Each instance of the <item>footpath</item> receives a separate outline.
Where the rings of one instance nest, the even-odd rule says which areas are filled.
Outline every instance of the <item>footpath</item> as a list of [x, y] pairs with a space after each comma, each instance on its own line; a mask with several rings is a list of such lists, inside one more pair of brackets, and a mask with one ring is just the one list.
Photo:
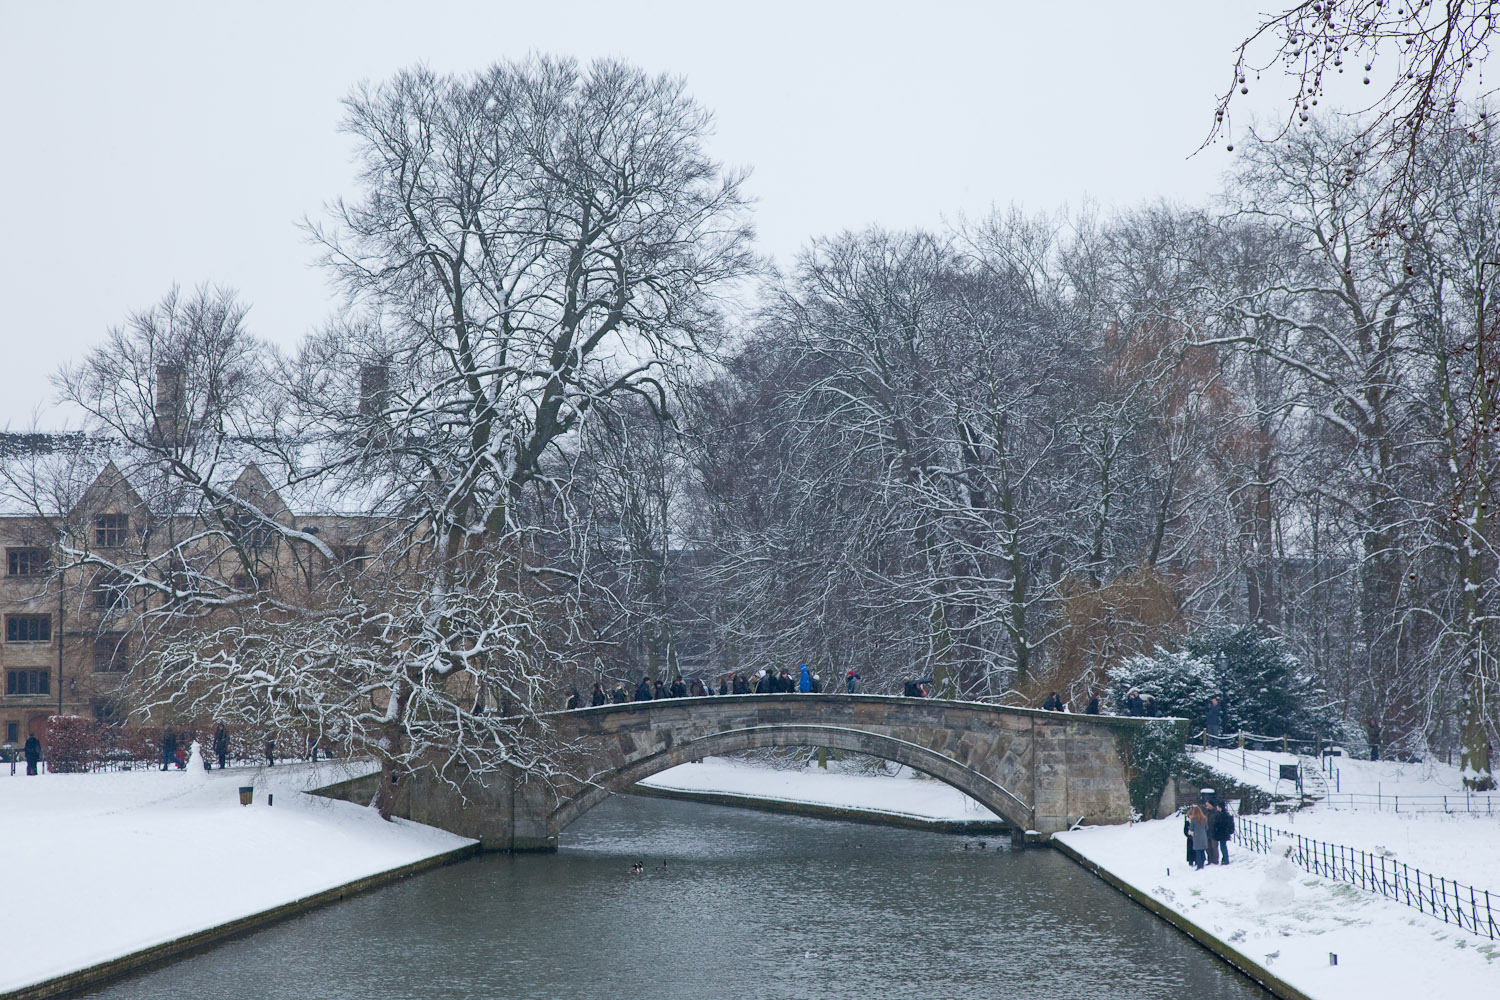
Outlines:
[[[1231, 848], [1231, 864], [1196, 870], [1187, 865], [1181, 817], [1117, 827], [1082, 828], [1053, 838], [1062, 850], [1288, 1000], [1375, 1000], [1433, 995], [1500, 996], [1500, 943], [1455, 927], [1400, 903], [1301, 870], [1280, 856]], [[727, 760], [709, 760], [664, 771], [641, 784], [684, 792], [721, 792], [848, 808], [941, 820], [986, 818], [993, 815], [955, 789], [904, 770], [894, 777], [849, 775], [820, 769], [774, 770]], [[1384, 856], [1471, 884], [1500, 887], [1500, 815], [1409, 814], [1313, 809], [1288, 816], [1256, 816], [1256, 821]], [[1357, 776], [1361, 763], [1345, 762], [1346, 781], [1382, 783], [1414, 795], [1459, 787], [1457, 769], [1393, 764], [1364, 765], [1370, 773]], [[1267, 762], [1247, 759], [1249, 772], [1265, 772]]]
[[[384, 822], [369, 809], [304, 793], [353, 775], [338, 763], [202, 770], [28, 775], [0, 764], [0, 805], [8, 898], [15, 904], [0, 942], [0, 1000], [57, 995], [211, 944], [260, 925], [473, 853], [473, 842], [433, 828], [402, 821]], [[239, 786], [253, 786], [253, 805], [239, 805]]]

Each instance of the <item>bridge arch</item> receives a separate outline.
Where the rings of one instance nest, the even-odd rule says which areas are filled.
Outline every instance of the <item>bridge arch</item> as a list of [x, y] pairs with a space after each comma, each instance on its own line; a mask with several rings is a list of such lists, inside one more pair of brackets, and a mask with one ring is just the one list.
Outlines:
[[654, 774], [680, 764], [745, 750], [773, 747], [825, 747], [874, 756], [911, 767], [959, 789], [1019, 829], [1029, 829], [1034, 825], [1035, 809], [995, 781], [937, 751], [907, 741], [859, 729], [825, 725], [763, 724], [720, 732], [672, 745], [661, 751], [633, 761], [609, 773], [595, 776], [579, 792], [552, 811], [547, 818], [547, 835], [555, 839], [568, 825], [609, 797]]

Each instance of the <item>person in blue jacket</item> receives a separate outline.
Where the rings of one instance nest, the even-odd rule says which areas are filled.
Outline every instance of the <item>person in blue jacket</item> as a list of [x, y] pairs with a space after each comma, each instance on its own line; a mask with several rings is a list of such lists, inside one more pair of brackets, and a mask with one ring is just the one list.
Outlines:
[[798, 691], [802, 693], [811, 693], [811, 676], [807, 665], [804, 663], [799, 666], [800, 674], [798, 685]]

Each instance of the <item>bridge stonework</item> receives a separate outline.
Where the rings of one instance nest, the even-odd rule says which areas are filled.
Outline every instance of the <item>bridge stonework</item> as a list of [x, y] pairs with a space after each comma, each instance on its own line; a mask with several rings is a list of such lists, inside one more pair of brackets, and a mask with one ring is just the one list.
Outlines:
[[[663, 769], [711, 756], [764, 747], [817, 746], [867, 754], [904, 764], [955, 786], [1017, 828], [1051, 835], [1082, 819], [1091, 825], [1127, 822], [1132, 817], [1124, 745], [1130, 731], [1148, 720], [1057, 713], [942, 700], [830, 694], [791, 694], [674, 699], [559, 712], [543, 716], [548, 738], [558, 747], [556, 772], [545, 778], [511, 769], [480, 773], [415, 774], [398, 797], [399, 814], [476, 839], [488, 850], [554, 850], [561, 830], [598, 802]], [[332, 794], [368, 802], [369, 788], [351, 787]]]

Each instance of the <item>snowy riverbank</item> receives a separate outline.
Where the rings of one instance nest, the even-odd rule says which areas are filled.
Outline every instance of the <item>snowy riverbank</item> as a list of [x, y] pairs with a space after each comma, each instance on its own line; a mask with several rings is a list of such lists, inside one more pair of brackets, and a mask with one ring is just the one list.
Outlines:
[[843, 770], [832, 761], [829, 768], [775, 768], [728, 758], [708, 758], [662, 771], [638, 784], [656, 789], [768, 799], [797, 804], [838, 808], [899, 817], [946, 822], [1004, 822], [990, 810], [953, 787], [903, 768], [891, 767], [892, 775]]
[[[0, 936], [0, 995], [74, 971], [107, 962], [364, 878], [461, 849], [472, 842], [437, 829], [401, 821], [387, 824], [366, 808], [302, 793], [347, 776], [339, 764], [283, 764], [274, 768], [24, 776], [24, 768], [0, 770], [0, 798], [8, 896], [14, 903], [6, 934]], [[237, 788], [254, 786], [254, 804], [240, 807]]]

